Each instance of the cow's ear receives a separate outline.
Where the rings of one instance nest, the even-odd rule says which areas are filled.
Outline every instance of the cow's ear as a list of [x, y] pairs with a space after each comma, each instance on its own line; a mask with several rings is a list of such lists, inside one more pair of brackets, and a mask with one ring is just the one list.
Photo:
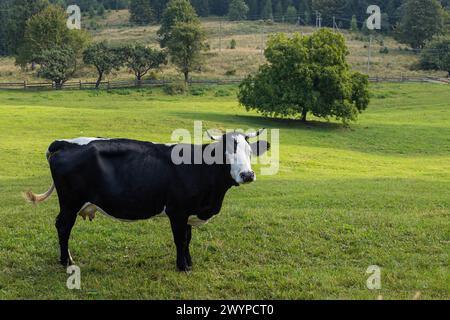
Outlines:
[[261, 156], [262, 155], [270, 149], [270, 143], [266, 141], [260, 140], [262, 141], [254, 142], [256, 143], [251, 143], [250, 146], [252, 150], [252, 153], [257, 156]]

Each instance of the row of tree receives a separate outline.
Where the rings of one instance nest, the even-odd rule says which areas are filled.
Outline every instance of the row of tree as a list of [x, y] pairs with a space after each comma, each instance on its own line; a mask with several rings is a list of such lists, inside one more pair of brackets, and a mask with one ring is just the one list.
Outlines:
[[[399, 22], [403, 15], [405, 6], [405, 1], [401, 0], [191, 0], [192, 5], [200, 16], [216, 15], [217, 16], [225, 16], [230, 15], [230, 9], [234, 14], [234, 8], [242, 8], [241, 15], [249, 19], [272, 19], [278, 21], [289, 18], [293, 18], [307, 24], [314, 24], [316, 11], [321, 12], [322, 24], [325, 26], [332, 26], [333, 22], [333, 16], [337, 18], [342, 27], [349, 28], [353, 16], [355, 16], [360, 28], [367, 17], [366, 10], [369, 5], [379, 5], [382, 11], [385, 15], [386, 22], [391, 26], [395, 26]], [[168, 0], [130, 0], [130, 9], [133, 15], [132, 22], [137, 23], [144, 23], [159, 22], [161, 15]], [[450, 0], [436, 0], [444, 7], [450, 8]]]
[[157, 69], [168, 62], [168, 58], [183, 73], [186, 84], [189, 79], [190, 72], [199, 67], [202, 59], [201, 52], [207, 49], [205, 34], [201, 27], [200, 21], [194, 9], [187, 0], [171, 0], [162, 16], [161, 27], [158, 32], [159, 40], [161, 48], [150, 48], [140, 44], [120, 46], [112, 46], [105, 42], [93, 43], [91, 37], [85, 30], [69, 30], [66, 25], [67, 15], [64, 9], [57, 5], [48, 5], [32, 16], [26, 21], [22, 44], [19, 47], [15, 62], [23, 67], [39, 65], [37, 75], [55, 82], [56, 86], [60, 87], [74, 75], [81, 62], [95, 67], [98, 73], [97, 87], [99, 86], [104, 76], [123, 67], [127, 68], [135, 74], [136, 80], [140, 81], [150, 70]]

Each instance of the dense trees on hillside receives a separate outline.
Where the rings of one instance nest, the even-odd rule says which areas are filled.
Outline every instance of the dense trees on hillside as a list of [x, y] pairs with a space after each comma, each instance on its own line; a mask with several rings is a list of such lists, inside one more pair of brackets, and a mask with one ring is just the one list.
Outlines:
[[428, 69], [435, 70], [447, 71], [450, 78], [450, 35], [445, 36], [438, 36], [434, 38], [429, 42], [427, 44], [421, 54], [420, 58], [420, 62], [421, 68], [428, 70]]
[[130, 4], [129, 10], [130, 14], [130, 22], [137, 25], [143, 25], [150, 24], [154, 19], [153, 10], [148, 0], [132, 0]]
[[423, 48], [427, 40], [429, 40], [435, 35], [442, 34], [444, 30], [446, 15], [440, 3], [436, 0], [406, 0], [404, 6], [404, 11], [396, 32], [396, 36], [398, 40], [407, 44], [414, 48], [419, 49]]
[[1, 0], [0, 5], [0, 55], [10, 55], [17, 54], [19, 46], [22, 44], [24, 37], [26, 24], [28, 19], [35, 14], [41, 11], [50, 4], [47, 0]]
[[247, 5], [244, 0], [232, 0], [230, 3], [229, 7], [228, 18], [232, 21], [245, 20], [247, 16], [249, 9]]

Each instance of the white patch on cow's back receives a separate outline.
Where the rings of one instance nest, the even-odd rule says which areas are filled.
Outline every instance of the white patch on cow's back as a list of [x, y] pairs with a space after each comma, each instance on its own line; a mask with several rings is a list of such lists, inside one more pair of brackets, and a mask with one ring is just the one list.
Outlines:
[[102, 140], [111, 140], [106, 138], [101, 138], [83, 137], [78, 137], [80, 138], [70, 139], [62, 139], [57, 141], [62, 141], [79, 145], [81, 146], [86, 145], [93, 141]]

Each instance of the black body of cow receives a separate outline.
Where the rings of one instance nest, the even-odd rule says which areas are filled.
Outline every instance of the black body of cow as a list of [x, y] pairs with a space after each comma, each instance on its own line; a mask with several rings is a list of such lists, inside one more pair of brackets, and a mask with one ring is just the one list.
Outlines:
[[[188, 223], [189, 216], [196, 215], [203, 220], [207, 220], [220, 211], [225, 194], [236, 182], [230, 177], [230, 164], [185, 164], [175, 165], [171, 160], [172, 146], [124, 139], [112, 139], [110, 140], [95, 140], [83, 146], [63, 141], [55, 141], [49, 148], [48, 157], [54, 184], [59, 197], [60, 209], [56, 222], [61, 252], [61, 263], [65, 265], [71, 262], [68, 246], [69, 236], [79, 211], [87, 203], [94, 204], [110, 215], [118, 219], [133, 220], [147, 219], [165, 211], [170, 221], [177, 250], [177, 268], [183, 271], [188, 270], [192, 264], [189, 248], [191, 237], [191, 227]], [[188, 145], [192, 153], [195, 148], [204, 148], [205, 146]]]

